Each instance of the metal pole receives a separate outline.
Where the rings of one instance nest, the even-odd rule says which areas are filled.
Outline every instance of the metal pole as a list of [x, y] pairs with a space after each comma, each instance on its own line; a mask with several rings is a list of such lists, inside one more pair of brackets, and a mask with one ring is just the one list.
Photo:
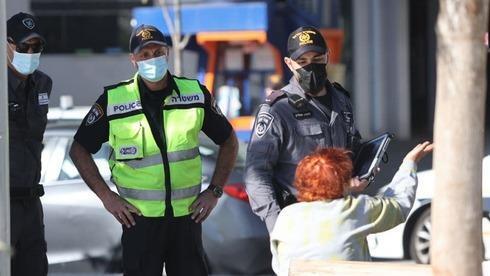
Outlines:
[[8, 118], [8, 114], [7, 110], [8, 106], [7, 85], [7, 61], [6, 56], [7, 52], [6, 45], [6, 4], [5, 0], [0, 0], [0, 276], [6, 276], [10, 275], [10, 214], [9, 169]]
[[191, 35], [186, 34], [181, 41], [181, 13], [180, 0], [174, 0], [173, 3], [174, 21], [172, 22], [167, 4], [165, 0], [159, 0], [159, 3], [162, 8], [162, 11], [165, 23], [171, 36], [172, 43], [173, 65], [173, 72], [176, 76], [180, 76], [183, 74], [182, 63], [182, 51], [188, 43]]
[[180, 1], [178, 0], [174, 0], [173, 3], [174, 3], [173, 7], [174, 13], [174, 33], [172, 33], [174, 48], [173, 46], [174, 62], [174, 71], [175, 75], [180, 76], [182, 75], [182, 51], [183, 47], [181, 45], [181, 22], [180, 5]]

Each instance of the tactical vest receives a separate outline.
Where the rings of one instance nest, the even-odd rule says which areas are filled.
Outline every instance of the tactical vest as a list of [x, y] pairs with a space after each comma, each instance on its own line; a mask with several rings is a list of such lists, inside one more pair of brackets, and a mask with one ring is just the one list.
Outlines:
[[[201, 189], [202, 168], [199, 150], [199, 135], [204, 119], [204, 94], [196, 80], [173, 78], [179, 92], [174, 90], [171, 95], [166, 98], [162, 108], [163, 136], [166, 152], [162, 153], [154, 138], [148, 121], [142, 109], [137, 76], [112, 88], [107, 88], [107, 114], [109, 121], [109, 143], [113, 150], [110, 160], [112, 180], [116, 185], [120, 195], [140, 210], [145, 217], [160, 217], [165, 215], [165, 200], [167, 196], [166, 186], [171, 188], [171, 203], [174, 215], [178, 217], [190, 214], [189, 207], [199, 194]], [[166, 180], [170, 180], [170, 185], [166, 185]]]

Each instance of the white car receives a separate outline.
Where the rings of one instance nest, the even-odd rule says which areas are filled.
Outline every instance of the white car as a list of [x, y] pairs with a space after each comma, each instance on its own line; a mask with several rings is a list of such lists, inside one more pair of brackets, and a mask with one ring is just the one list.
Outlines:
[[[426, 264], [430, 262], [430, 254], [431, 222], [430, 218], [431, 208], [431, 203], [433, 195], [434, 181], [434, 175], [433, 170], [426, 170], [418, 173], [418, 187], [415, 202], [406, 222], [390, 230], [380, 233], [368, 236], [369, 249], [372, 257], [377, 258], [409, 258], [414, 260], [418, 263], [422, 263]], [[483, 208], [482, 217], [482, 226], [483, 240], [485, 249], [490, 249], [490, 222], [489, 218], [490, 206], [490, 185], [484, 185], [490, 181], [490, 155], [483, 158], [482, 191]], [[490, 258], [490, 250], [485, 250], [485, 259]]]

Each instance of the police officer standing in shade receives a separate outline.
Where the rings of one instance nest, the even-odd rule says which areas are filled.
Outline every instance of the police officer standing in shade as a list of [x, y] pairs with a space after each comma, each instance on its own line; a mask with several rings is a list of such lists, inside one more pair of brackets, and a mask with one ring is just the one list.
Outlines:
[[41, 153], [43, 146], [42, 141], [47, 122], [48, 103], [52, 87], [52, 81], [50, 77], [38, 70], [40, 56], [46, 41], [40, 34], [37, 20], [31, 14], [19, 13], [10, 18], [7, 22], [7, 51], [8, 85], [9, 129], [10, 175], [10, 205], [11, 227], [11, 243], [13, 250], [13, 254], [11, 262], [12, 275], [47, 275], [47, 260], [46, 253], [47, 249], [44, 234], [43, 212], [40, 198], [44, 193], [43, 187], [39, 185], [41, 169]]
[[[360, 136], [354, 125], [354, 121], [349, 93], [336, 83], [331, 83], [327, 78], [326, 68], [329, 56], [328, 48], [323, 37], [319, 31], [312, 27], [300, 27], [289, 35], [287, 48], [289, 56], [284, 58], [286, 64], [293, 74], [289, 84], [277, 91], [272, 92], [266, 99], [265, 103], [260, 106], [257, 115], [247, 154], [245, 178], [246, 187], [252, 209], [265, 222], [270, 233], [282, 207], [295, 202], [296, 190], [293, 185], [296, 167], [303, 158], [318, 148], [337, 147], [354, 150], [359, 146]], [[356, 190], [362, 190], [368, 183], [354, 177], [352, 185]]]
[[[101, 200], [106, 208], [123, 226], [122, 242], [124, 275], [162, 275], [164, 263], [167, 275], [206, 275], [207, 271], [201, 237], [201, 222], [208, 217], [222, 193], [222, 189], [234, 165], [237, 153], [238, 145], [234, 131], [222, 113], [208, 90], [196, 80], [172, 76], [168, 70], [169, 47], [162, 33], [155, 26], [141, 25], [134, 30], [130, 39], [130, 60], [137, 71], [133, 78], [107, 87], [82, 122], [75, 136], [70, 155], [84, 180]], [[220, 146], [215, 171], [208, 188], [201, 193], [202, 166], [199, 150], [199, 134], [202, 131]], [[103, 143], [108, 142], [113, 151], [110, 157], [111, 178], [119, 193], [112, 192], [102, 178], [90, 154], [98, 151]]]

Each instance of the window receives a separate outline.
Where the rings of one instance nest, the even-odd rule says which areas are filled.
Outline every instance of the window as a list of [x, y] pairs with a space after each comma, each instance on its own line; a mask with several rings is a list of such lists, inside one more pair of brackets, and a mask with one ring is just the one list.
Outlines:
[[[60, 173], [58, 177], [58, 181], [71, 180], [81, 179], [78, 171], [70, 157], [68, 153], [71, 146], [71, 140], [69, 144], [66, 148], [66, 152], [65, 157], [61, 166]], [[106, 144], [104, 144], [99, 151], [95, 154], [93, 156], [94, 161], [98, 168], [100, 173], [103, 178], [109, 178], [111, 174], [108, 161], [109, 156], [110, 152], [110, 147]]]
[[39, 18], [41, 32], [45, 36], [47, 44], [45, 48], [45, 53], [95, 53], [128, 52], [128, 40], [132, 29], [130, 25], [132, 7], [149, 6], [153, 5], [153, 0], [106, 0], [102, 1], [90, 0], [32, 0], [31, 5], [32, 12]]

